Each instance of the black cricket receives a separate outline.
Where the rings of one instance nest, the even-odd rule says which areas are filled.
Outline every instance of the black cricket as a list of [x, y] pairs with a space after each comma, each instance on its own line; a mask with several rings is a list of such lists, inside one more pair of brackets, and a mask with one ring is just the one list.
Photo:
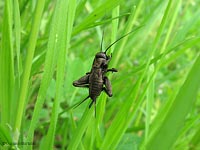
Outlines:
[[134, 31], [131, 31], [118, 39], [114, 42], [108, 46], [104, 52], [102, 50], [103, 37], [102, 35], [101, 46], [101, 52], [99, 52], [96, 54], [93, 62], [91, 71], [79, 79], [73, 82], [73, 86], [78, 87], [84, 87], [89, 88], [89, 95], [79, 103], [75, 105], [74, 109], [75, 108], [77, 107], [89, 98], [91, 98], [92, 102], [90, 103], [89, 107], [90, 109], [92, 105], [94, 102], [95, 112], [95, 118], [96, 116], [96, 100], [97, 98], [101, 93], [103, 91], [110, 97], [112, 97], [112, 87], [110, 82], [106, 75], [107, 72], [117, 72], [117, 69], [113, 68], [112, 69], [108, 69], [108, 65], [110, 60], [111, 60], [112, 54], [109, 57], [106, 53], [108, 49], [120, 40], [126, 36], [133, 32]]

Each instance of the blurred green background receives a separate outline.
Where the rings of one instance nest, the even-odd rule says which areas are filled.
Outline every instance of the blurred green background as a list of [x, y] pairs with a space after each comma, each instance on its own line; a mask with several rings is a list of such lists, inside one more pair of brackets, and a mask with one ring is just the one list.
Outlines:
[[[200, 0], [194, 0], [111, 0], [72, 0], [68, 1], [62, 0], [0, 0], [0, 7], [0, 139], [0, 149], [53, 149], [58, 150], [62, 149], [73, 150], [77, 149], [84, 150], [139, 150], [200, 150], [200, 54], [199, 50], [200, 46]], [[103, 91], [97, 100], [97, 116], [94, 118], [94, 108], [88, 109], [90, 99], [75, 109], [72, 109], [74, 105], [88, 96], [88, 89], [72, 87], [72, 82], [90, 71], [95, 54], [100, 51], [100, 44], [103, 31], [104, 35], [103, 49], [105, 50], [110, 44], [132, 30], [134, 32], [119, 41], [108, 50], [108, 54], [113, 54], [108, 68], [117, 68], [119, 72], [106, 74], [112, 83], [113, 97], [109, 98]]]

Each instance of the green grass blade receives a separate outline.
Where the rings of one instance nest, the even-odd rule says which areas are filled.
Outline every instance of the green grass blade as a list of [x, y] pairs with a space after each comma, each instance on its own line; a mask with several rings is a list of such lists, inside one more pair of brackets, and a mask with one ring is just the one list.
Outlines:
[[[152, 94], [156, 92], [154, 91], [155, 87], [155, 75], [151, 80], [151, 74], [155, 74], [156, 75], [158, 73], [158, 69], [161, 67], [154, 68], [153, 70], [150, 70], [152, 69], [150, 68], [155, 66], [150, 66], [149, 74], [148, 78], [149, 76], [149, 81], [151, 82], [150, 86], [147, 91], [147, 98], [146, 103], [147, 101], [146, 107], [147, 111], [146, 109], [146, 127], [145, 136], [146, 140], [148, 137], [150, 122], [150, 115], [151, 117], [153, 106], [152, 108], [154, 101], [154, 94]], [[171, 9], [175, 9], [175, 12], [173, 14], [172, 21], [170, 22], [170, 26], [165, 39], [162, 45], [161, 49], [158, 49], [158, 53], [163, 53], [163, 52], [166, 48], [167, 44], [169, 41], [169, 37], [172, 31], [172, 27], [174, 26], [175, 22], [176, 18], [177, 20], [177, 15], [181, 5], [181, 3], [182, 2], [178, 1], [175, 6], [177, 8], [171, 8]], [[165, 53], [164, 55], [162, 55], [160, 59], [161, 59], [160, 61], [164, 62], [163, 61], [163, 59], [161, 58], [165, 57]], [[158, 64], [162, 65], [162, 63], [161, 62]], [[166, 19], [168, 18], [166, 17], [165, 17]], [[166, 9], [169, 10], [170, 10], [170, 9]], [[170, 8], [170, 5], [169, 6]], [[168, 12], [167, 13], [168, 15]]]
[[[116, 134], [118, 133], [114, 131], [116, 131], [123, 126], [123, 121], [121, 120], [122, 118], [119, 119], [119, 115], [118, 117], [116, 117], [114, 121], [113, 121], [111, 126], [108, 130], [101, 146], [101, 149], [107, 149], [111, 148], [111, 145], [115, 137], [114, 138], [113, 134]], [[134, 23], [136, 18], [135, 17], [135, 8], [133, 7], [129, 20], [126, 27], [125, 32], [126, 33], [130, 32], [133, 29], [131, 29]], [[117, 50], [117, 56], [116, 56], [114, 61], [113, 63], [114, 65], [112, 66], [117, 66], [118, 61], [119, 63], [119, 58], [121, 57], [123, 48], [124, 48], [125, 44], [127, 41], [128, 37], [125, 37], [122, 42], [120, 46], [119, 50]], [[124, 118], [125, 114], [125, 110], [122, 108], [120, 111]], [[113, 146], [112, 148], [114, 148]]]
[[[167, 58], [165, 58], [166, 60], [162, 62], [161, 66], [159, 67], [161, 67], [169, 63], [179, 56], [183, 54], [183, 53], [188, 50], [187, 49], [198, 43], [200, 40], [200, 38], [199, 37], [193, 38], [186, 40], [185, 40], [179, 43], [175, 46], [166, 50], [166, 52], [161, 54], [156, 57], [152, 59], [151, 60], [150, 64], [156, 63], [158, 61], [162, 58], [163, 58], [163, 55], [167, 56]], [[134, 70], [127, 74], [129, 78], [129, 74], [135, 74], [143, 70], [144, 69], [146, 64], [140, 66], [135, 68]], [[175, 52], [174, 54], [169, 57], [168, 56], [169, 55], [174, 52]]]
[[[101, 101], [99, 102], [99, 106], [97, 108], [97, 112], [99, 115], [97, 116], [98, 120], [98, 124], [100, 124], [100, 122], [102, 122], [103, 117], [105, 109], [106, 100], [107, 96], [105, 93], [104, 95], [103, 95], [100, 97]], [[111, 39], [111, 43], [113, 43], [116, 39], [117, 35], [117, 31], [119, 23], [119, 20], [113, 20], [112, 23], [112, 30]], [[113, 8], [112, 16], [113, 18], [117, 16], [119, 16], [119, 11], [120, 7], [119, 6], [117, 7], [114, 9]], [[114, 48], [114, 44], [112, 48], [111, 46], [111, 50], [110, 54], [113, 53]]]
[[4, 145], [9, 145], [9, 143], [12, 143], [12, 138], [10, 132], [7, 127], [6, 127], [2, 125], [0, 125], [0, 149], [2, 145], [3, 148], [3, 146], [7, 147]]
[[[111, 43], [112, 43], [116, 40], [118, 27], [119, 25], [119, 19], [115, 20], [112, 20], [112, 30], [111, 39]], [[113, 8], [112, 14], [112, 18], [114, 18], [118, 16], [119, 16], [120, 7], [118, 5], [114, 10]], [[114, 44], [111, 48], [111, 53], [113, 53], [115, 46]]]
[[[37, 2], [37, 5], [35, 11], [35, 15], [33, 20], [33, 24], [29, 40], [27, 51], [27, 56], [25, 62], [25, 66], [23, 71], [22, 82], [20, 90], [19, 102], [18, 107], [16, 114], [16, 118], [15, 125], [16, 134], [19, 134], [16, 132], [19, 132], [21, 127], [21, 123], [23, 115], [23, 110], [24, 112], [26, 98], [28, 91], [28, 86], [30, 75], [32, 63], [34, 53], [39, 29], [41, 19], [43, 10], [44, 8], [45, 0], [41, 0]], [[16, 137], [16, 141], [18, 141], [18, 137]]]
[[173, 27], [174, 27], [176, 22], [175, 22], [177, 19], [180, 8], [182, 3], [181, 0], [179, 0], [175, 3], [174, 4], [175, 6], [170, 9], [174, 9], [174, 12], [171, 20], [167, 34], [165, 39], [160, 50], [159, 49], [160, 53], [163, 53], [166, 48], [168, 43], [170, 39], [170, 35], [172, 35], [172, 33]]
[[[76, 34], [76, 32], [79, 32], [94, 22], [102, 16], [104, 15], [107, 10], [110, 10], [118, 5], [120, 1], [115, 1], [115, 3], [112, 3], [112, 1], [107, 1], [93, 11], [78, 27], [76, 27], [73, 33], [74, 34]], [[77, 148], [84, 133], [89, 123], [88, 120], [90, 120], [92, 116], [91, 110], [94, 110], [92, 109], [88, 110], [88, 108], [87, 107], [85, 112], [86, 113], [84, 113], [79, 125], [78, 126], [76, 131], [75, 132], [69, 145], [69, 149], [75, 149]], [[89, 112], [91, 113], [88, 113]]]
[[12, 39], [13, 41], [12, 34], [13, 34], [12, 27], [12, 1], [10, 0], [6, 0], [5, 3], [3, 20], [2, 31], [2, 37], [0, 53], [0, 91], [1, 113], [0, 120], [3, 126], [5, 126], [7, 122], [8, 123], [10, 124], [11, 104], [13, 99], [14, 81], [14, 63], [13, 50]]
[[[116, 51], [116, 53], [115, 60], [114, 60], [112, 65], [115, 66], [117, 66], [119, 62], [119, 60], [122, 55], [124, 47], [129, 37], [130, 36], [125, 36], [127, 37], [124, 37], [119, 47]], [[126, 25], [124, 33], [123, 33], [124, 35], [132, 30], [133, 27], [136, 19], [135, 15], [135, 11], [136, 11], [135, 7], [133, 7], [131, 12], [131, 16], [130, 14], [129, 19]], [[136, 27], [136, 31], [137, 33], [137, 29]], [[138, 9], [137, 11], [139, 11]]]
[[[159, 28], [150, 52], [149, 51], [149, 55], [146, 66], [145, 65], [145, 70], [140, 77], [140, 78], [137, 82], [137, 83], [133, 89], [133, 90], [130, 95], [130, 97], [126, 103], [126, 104], [123, 105], [121, 109], [115, 117], [114, 122], [113, 120], [112, 124], [108, 130], [104, 141], [103, 141], [101, 149], [104, 149], [115, 148], [118, 144], [128, 126], [132, 119], [136, 111], [140, 105], [143, 99], [143, 97], [142, 95], [134, 106], [134, 101], [137, 95], [143, 79], [148, 69], [149, 64], [151, 59], [150, 59], [153, 55], [157, 46], [159, 37], [160, 37], [164, 27], [171, 3], [171, 1], [169, 1], [168, 6], [165, 11], [165, 15], [163, 17], [161, 24]], [[115, 63], [117, 63], [119, 59], [120, 58], [118, 58]], [[132, 111], [132, 106], [135, 109], [133, 110]], [[128, 28], [131, 28], [129, 24]], [[143, 96], [145, 93], [146, 92], [143, 92]], [[126, 111], [129, 110], [131, 111]]]
[[200, 147], [200, 140], [199, 142], [200, 136], [200, 127], [199, 127], [196, 132], [192, 138], [190, 142], [191, 148], [191, 150], [193, 149], [195, 150], [199, 149], [197, 148]]
[[[184, 82], [174, 100], [171, 99], [172, 103], [168, 111], [163, 113], [167, 113], [162, 123], [157, 125], [157, 129], [154, 131], [145, 145], [145, 148], [149, 150], [160, 149], [166, 150], [172, 147], [173, 143], [175, 142], [178, 135], [183, 127], [185, 120], [186, 115], [189, 113], [194, 105], [194, 103], [196, 100], [197, 93], [199, 89], [200, 85], [200, 78], [199, 80], [200, 72], [200, 55], [199, 55], [196, 60], [192, 68], [186, 78], [185, 82]], [[173, 123], [173, 127], [171, 126]]]
[[[58, 34], [57, 36], [58, 31], [60, 31], [60, 27], [58, 26], [57, 19], [58, 11], [55, 11], [51, 25], [50, 30], [51, 31], [49, 37], [48, 41], [47, 50], [45, 61], [44, 72], [42, 79], [42, 80], [38, 94], [34, 110], [33, 115], [30, 126], [28, 132], [27, 142], [33, 141], [34, 132], [38, 122], [40, 116], [40, 112], [44, 103], [47, 91], [48, 88], [52, 79], [53, 74], [55, 67], [56, 61], [58, 56], [56, 50]], [[33, 148], [32, 147], [32, 146], [28, 148], [29, 149]]]
[[87, 17], [76, 27], [75, 28], [73, 32], [73, 35], [76, 34], [85, 29], [99, 19], [105, 15], [105, 13], [107, 13], [117, 6], [119, 5], [122, 0], [107, 0], [103, 3], [97, 8]]
[[[15, 66], [15, 84], [14, 97], [15, 97], [13, 101], [12, 100], [11, 109], [11, 116], [13, 116], [14, 116], [16, 112], [18, 103], [18, 97], [20, 84], [21, 68], [20, 63], [21, 59], [20, 54], [20, 48], [21, 32], [21, 26], [20, 17], [19, 6], [18, 1], [14, 1], [13, 4], [14, 16], [14, 23], [13, 21], [14, 29], [14, 42], [16, 42], [12, 45], [14, 45], [14, 52], [16, 57]], [[14, 126], [15, 118], [13, 117], [11, 118], [11, 122], [12, 126]]]
[[88, 126], [89, 122], [91, 121], [92, 115], [94, 111], [94, 109], [89, 109], [88, 106], [85, 109], [85, 111], [79, 123], [77, 128], [73, 134], [73, 136], [69, 144], [68, 149], [69, 150], [73, 150], [78, 148], [80, 142], [83, 135], [85, 131]]
[[98, 21], [94, 22], [91, 26], [89, 26], [86, 28], [84, 29], [89, 29], [97, 26], [109, 24], [108, 23], [113, 22], [113, 20], [117, 20], [126, 16], [129, 16], [131, 14], [122, 14], [124, 15], [119, 15], [112, 18], [108, 18], [108, 19], [102, 21]]
[[[21, 77], [20, 76], [20, 47], [21, 33], [20, 34], [21, 30], [21, 25], [20, 18], [19, 5], [18, 1], [14, 1], [13, 10], [14, 8], [14, 25], [15, 29], [14, 27], [15, 37], [15, 46], [16, 50], [15, 51], [17, 58], [17, 76]], [[20, 83], [20, 77], [18, 82]]]
[[[57, 62], [56, 89], [56, 93], [54, 102], [53, 107], [50, 125], [47, 136], [45, 139], [45, 141], [41, 147], [43, 147], [40, 149], [52, 149], [53, 147], [54, 140], [56, 128], [56, 122], [57, 124], [59, 106], [62, 92], [62, 88], [64, 75], [65, 66], [66, 58], [66, 45], [69, 45], [70, 38], [71, 36], [74, 18], [75, 15], [76, 1], [70, 1], [69, 3], [66, 1], [64, 1], [60, 0], [62, 1], [57, 1], [57, 6], [55, 11], [57, 11], [58, 12], [56, 16], [58, 25], [58, 32], [57, 37], [58, 35], [57, 41], [57, 45], [55, 50], [58, 51], [58, 56], [59, 58]], [[68, 31], [68, 43], [66, 43], [66, 35]], [[64, 31], [62, 27], [66, 27], [64, 29]], [[68, 23], [67, 21], [68, 18]]]
[[[97, 111], [98, 116], [97, 117], [98, 122], [97, 120], [96, 125], [96, 134], [97, 132], [96, 139], [97, 147], [101, 147], [100, 146], [102, 142], [102, 139], [100, 131], [100, 124], [101, 124], [103, 120], [103, 116], [105, 112], [105, 108], [107, 96], [108, 95], [104, 94], [99, 98], [100, 100], [98, 104]], [[118, 27], [119, 25], [119, 21], [118, 19], [116, 20], [112, 20], [112, 26], [111, 43], [112, 43], [116, 40]], [[114, 9], [113, 8], [112, 14], [112, 18], [114, 18], [118, 16], [119, 16], [120, 7], [119, 6]], [[112, 48], [111, 46], [111, 50], [109, 54], [113, 53], [114, 48], [114, 44]], [[109, 77], [111, 77], [110, 75]]]

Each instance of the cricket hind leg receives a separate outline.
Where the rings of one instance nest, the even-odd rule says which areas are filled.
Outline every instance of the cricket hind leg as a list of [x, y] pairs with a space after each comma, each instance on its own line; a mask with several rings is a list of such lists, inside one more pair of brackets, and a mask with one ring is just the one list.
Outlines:
[[73, 86], [78, 87], [85, 87], [89, 88], [89, 78], [90, 74], [86, 74], [86, 75], [77, 80], [73, 82]]
[[107, 69], [106, 73], [107, 72], [113, 72], [111, 73], [115, 72], [118, 72], [118, 70], [114, 68], [110, 68], [112, 69]]
[[103, 87], [103, 89], [109, 97], [112, 97], [112, 87], [110, 82], [108, 78], [106, 77], [104, 77], [104, 83], [105, 87]]
[[81, 104], [87, 100], [90, 96], [88, 96], [80, 102], [76, 103], [73, 108], [74, 110], [76, 108]]

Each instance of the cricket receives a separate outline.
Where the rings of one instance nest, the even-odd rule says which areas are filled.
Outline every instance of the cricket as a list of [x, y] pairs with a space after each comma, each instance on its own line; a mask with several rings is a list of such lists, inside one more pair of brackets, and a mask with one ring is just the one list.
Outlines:
[[124, 35], [115, 41], [106, 48], [104, 52], [102, 49], [102, 46], [104, 34], [104, 31], [103, 33], [101, 43], [101, 51], [96, 54], [94, 58], [91, 70], [88, 72], [83, 76], [77, 80], [76, 79], [73, 83], [73, 86], [78, 87], [90, 88], [89, 89], [89, 95], [79, 103], [74, 106], [75, 109], [77, 107], [89, 98], [92, 100], [90, 104], [89, 105], [89, 109], [94, 103], [95, 116], [96, 118], [96, 101], [98, 97], [101, 93], [103, 91], [110, 97], [112, 97], [112, 88], [111, 83], [107, 76], [105, 75], [109, 72], [117, 72], [117, 69], [114, 68], [108, 69], [108, 65], [112, 57], [112, 52], [110, 56], [106, 54], [109, 49], [120, 40], [125, 37], [132, 33], [133, 31], [130, 32]]

